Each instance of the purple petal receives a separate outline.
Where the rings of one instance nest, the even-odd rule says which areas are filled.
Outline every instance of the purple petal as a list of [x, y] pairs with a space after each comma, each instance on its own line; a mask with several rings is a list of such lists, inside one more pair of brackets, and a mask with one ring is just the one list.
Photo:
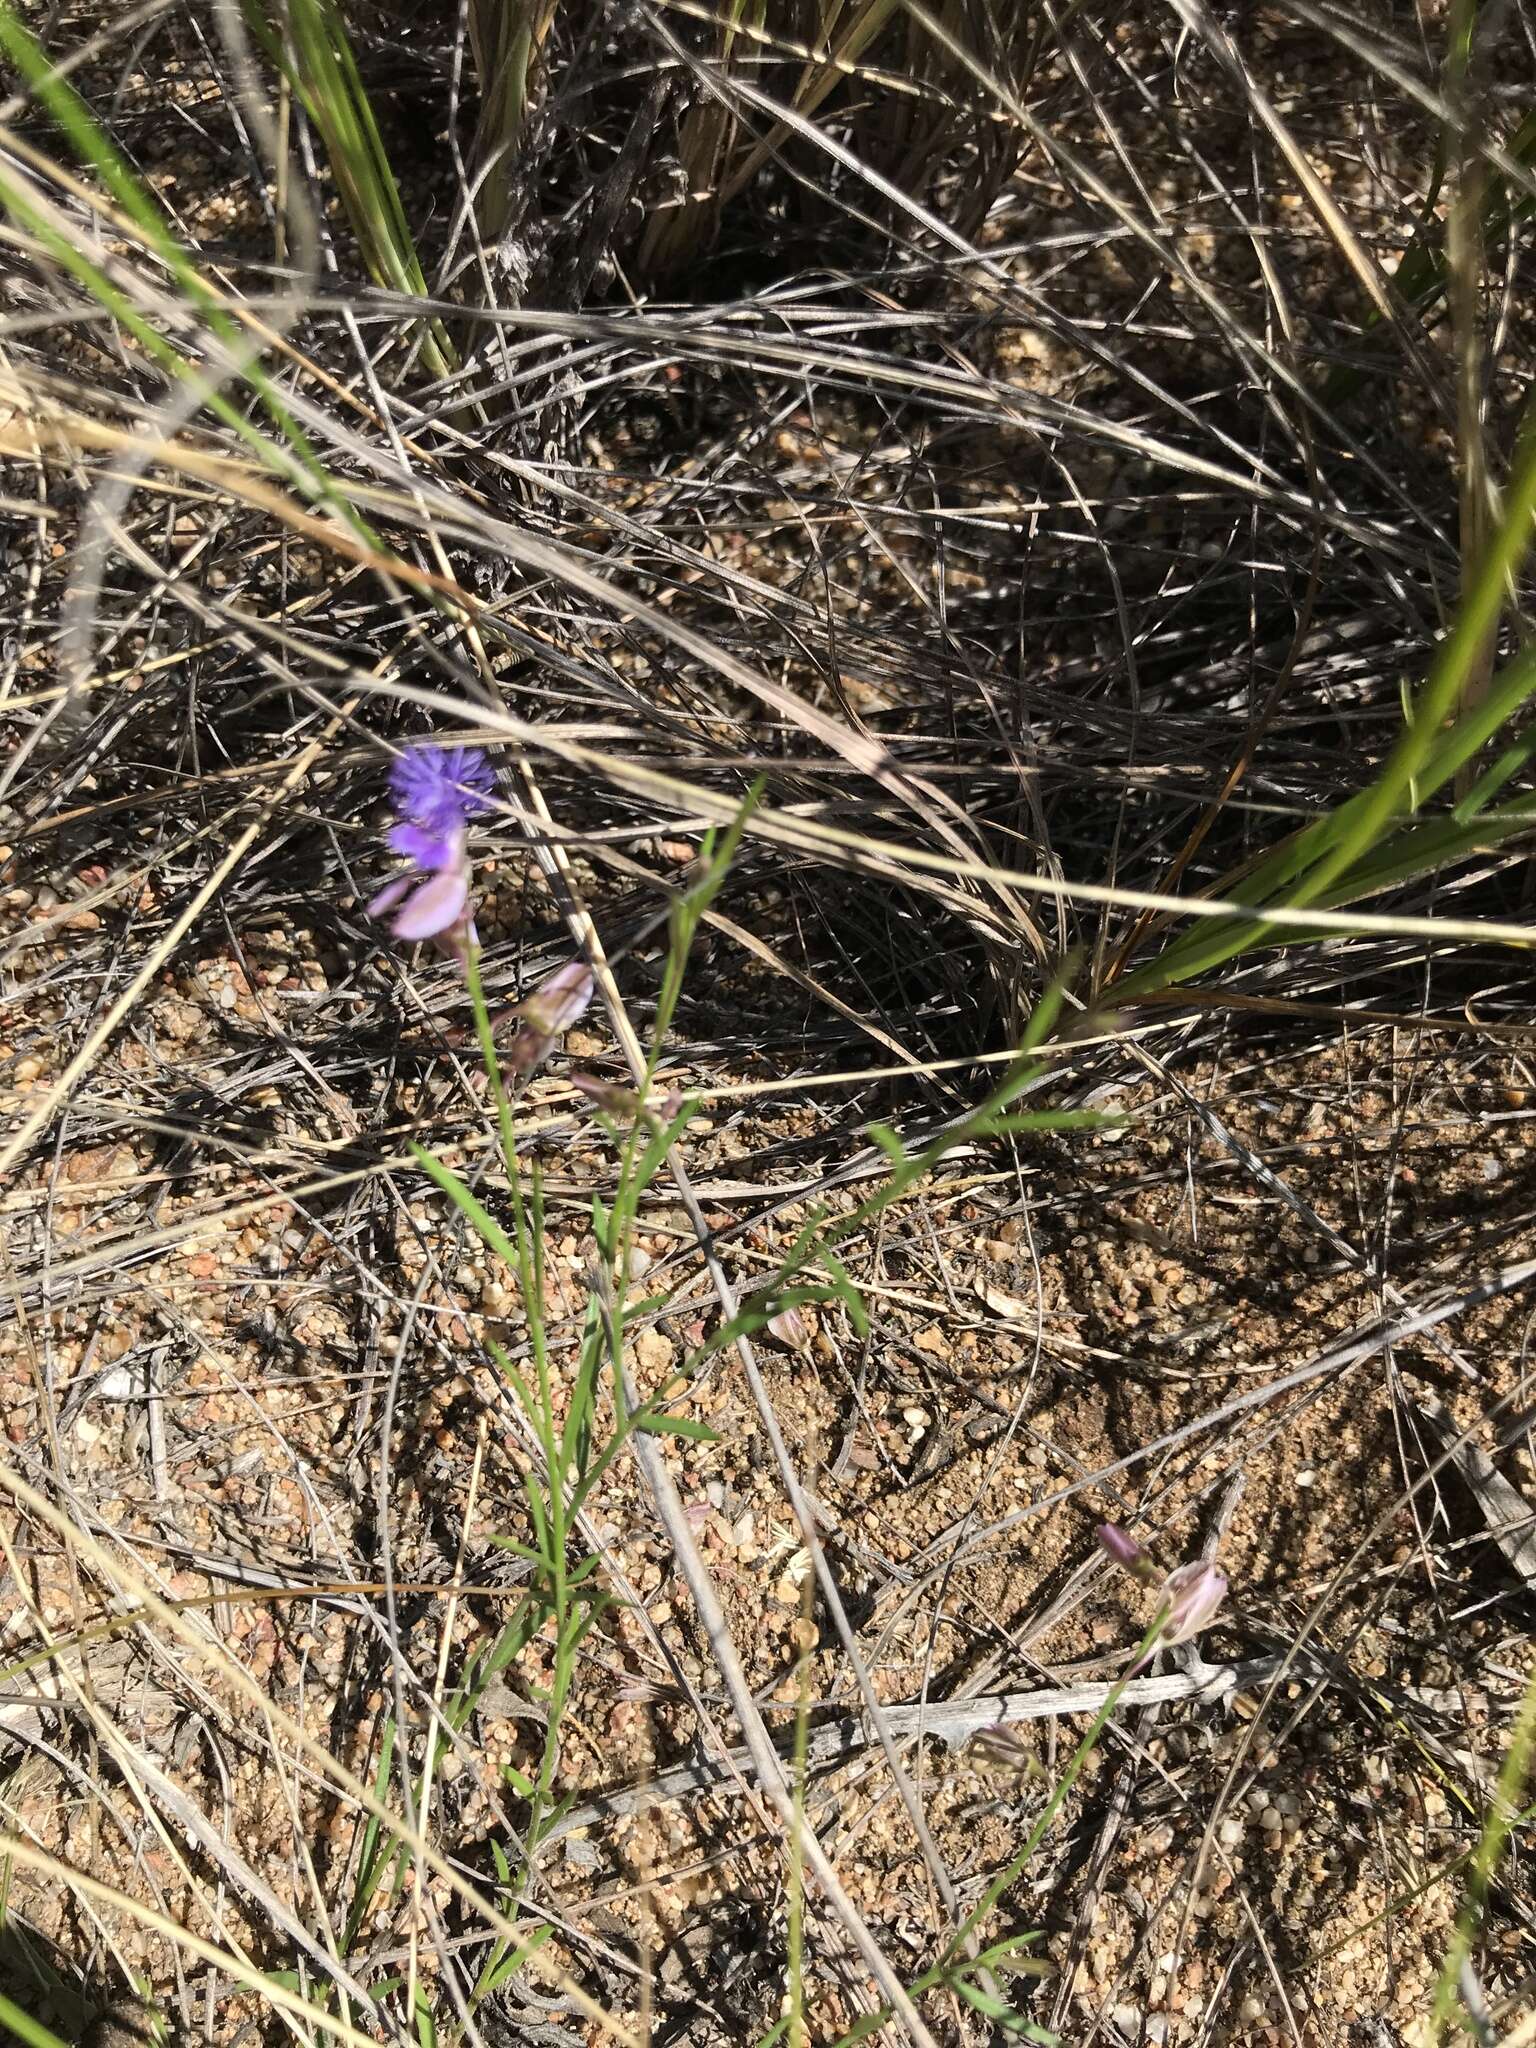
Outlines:
[[445, 832], [489, 806], [489, 797], [495, 786], [494, 773], [481, 750], [473, 748], [435, 749], [413, 745], [393, 763], [388, 780], [396, 808], [401, 818], [437, 833]]
[[399, 901], [415, 883], [417, 878], [414, 874], [409, 873], [392, 878], [365, 906], [365, 915], [371, 918], [380, 918]]
[[442, 786], [439, 756], [435, 750], [418, 746], [408, 748], [392, 763], [388, 778], [390, 790], [397, 808], [403, 815], [418, 816], [437, 802]]
[[420, 886], [410, 898], [391, 928], [397, 938], [408, 941], [432, 938], [458, 924], [466, 912], [469, 890], [468, 878], [461, 869], [454, 869], [434, 876]]
[[1157, 1569], [1147, 1551], [1126, 1532], [1113, 1523], [1103, 1523], [1096, 1526], [1095, 1534], [1099, 1545], [1113, 1561], [1145, 1584], [1156, 1581]]
[[490, 800], [496, 788], [494, 771], [483, 752], [477, 748], [455, 748], [446, 750], [442, 758], [442, 766], [445, 779], [452, 784], [466, 816], [478, 814], [490, 808]]
[[421, 824], [406, 822], [392, 827], [387, 834], [387, 841], [392, 850], [424, 871], [436, 873], [459, 865], [462, 858], [463, 831], [453, 828], [441, 833]]
[[1104, 1523], [1096, 1526], [1095, 1534], [1100, 1546], [1112, 1560], [1124, 1568], [1134, 1570], [1139, 1564], [1143, 1555], [1142, 1547], [1116, 1524]]

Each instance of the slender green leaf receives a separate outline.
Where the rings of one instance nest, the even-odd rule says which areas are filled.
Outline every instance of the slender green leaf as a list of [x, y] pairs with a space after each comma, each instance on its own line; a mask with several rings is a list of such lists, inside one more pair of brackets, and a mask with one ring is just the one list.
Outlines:
[[29, 2048], [71, 2048], [69, 2044], [28, 2014], [4, 1994], [0, 1992], [0, 2025]]
[[520, 1262], [517, 1249], [473, 1193], [457, 1174], [417, 1141], [411, 1139], [409, 1149], [421, 1167], [442, 1191], [447, 1193], [486, 1245], [515, 1270]]
[[980, 2013], [998, 2023], [1011, 2026], [1018, 2018], [1006, 2002], [965, 1976], [958, 1976], [949, 1980], [959, 1996]]
[[635, 1412], [632, 1425], [651, 1434], [672, 1435], [694, 1441], [711, 1443], [719, 1441], [717, 1433], [695, 1418], [643, 1409]]
[[542, 1923], [536, 1927], [517, 1949], [499, 1964], [486, 1983], [486, 1991], [491, 1992], [500, 1988], [520, 1974], [534, 1954], [549, 1940], [555, 1930], [549, 1923]]

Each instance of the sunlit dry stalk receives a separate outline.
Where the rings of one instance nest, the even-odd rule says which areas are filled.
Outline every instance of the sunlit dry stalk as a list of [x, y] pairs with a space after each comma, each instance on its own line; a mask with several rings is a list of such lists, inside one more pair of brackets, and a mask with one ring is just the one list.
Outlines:
[[559, 0], [468, 0], [468, 29], [481, 96], [471, 158], [477, 224], [483, 244], [493, 247], [499, 243], [511, 220], [513, 198], [524, 170], [517, 158], [536, 86], [539, 57], [557, 15]]
[[730, 81], [733, 65], [759, 61], [759, 47], [750, 32], [763, 28], [767, 0], [728, 0], [720, 20], [717, 55], [696, 73], [693, 102], [682, 119], [678, 154], [687, 189], [678, 204], [655, 211], [646, 226], [639, 256], [646, 273], [661, 274], [707, 249], [717, 231], [726, 173], [735, 152], [739, 122], [730, 100]]

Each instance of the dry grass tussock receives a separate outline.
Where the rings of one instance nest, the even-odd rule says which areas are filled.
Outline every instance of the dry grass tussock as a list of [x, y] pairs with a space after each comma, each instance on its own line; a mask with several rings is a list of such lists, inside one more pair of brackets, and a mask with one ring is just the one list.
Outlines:
[[[1536, 19], [1525, 5], [1168, 7], [375, 0], [28, 5], [3, 10], [0, 227], [0, 1417], [0, 2025], [25, 2042], [820, 2043], [1405, 2044], [1536, 2040], [1536, 1917], [1527, 1865], [1536, 1477], [1527, 1358], [1536, 1263], [1527, 549]], [[497, 779], [468, 840], [497, 1103], [462, 961], [397, 943], [365, 907], [386, 876], [390, 761], [429, 738], [484, 749]], [[1232, 1591], [1205, 1633], [1124, 1680], [1157, 1602], [1094, 1544], [1108, 1519], [1171, 1567], [1218, 1560]], [[575, 959], [596, 993], [536, 1063], [502, 1016]]]

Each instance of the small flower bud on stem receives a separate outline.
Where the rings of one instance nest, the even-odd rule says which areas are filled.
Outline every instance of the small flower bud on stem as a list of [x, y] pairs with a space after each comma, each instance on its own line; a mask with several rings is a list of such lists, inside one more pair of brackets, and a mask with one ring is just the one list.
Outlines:
[[1163, 1588], [1162, 1603], [1169, 1611], [1159, 1638], [1159, 1647], [1172, 1647], [1190, 1640], [1211, 1622], [1224, 1602], [1228, 1591], [1228, 1578], [1214, 1563], [1207, 1560], [1197, 1560], [1177, 1568], [1167, 1579]]
[[1141, 1668], [1159, 1650], [1188, 1642], [1210, 1623], [1224, 1603], [1228, 1590], [1228, 1578], [1210, 1559], [1198, 1559], [1180, 1566], [1163, 1579], [1149, 1553], [1119, 1526], [1107, 1523], [1096, 1526], [1096, 1539], [1109, 1557], [1144, 1585], [1160, 1585], [1159, 1608], [1162, 1619], [1150, 1649], [1135, 1668]]
[[1109, 1558], [1143, 1584], [1155, 1584], [1158, 1580], [1158, 1571], [1148, 1552], [1126, 1532], [1115, 1524], [1101, 1523], [1095, 1529], [1096, 1539]]

